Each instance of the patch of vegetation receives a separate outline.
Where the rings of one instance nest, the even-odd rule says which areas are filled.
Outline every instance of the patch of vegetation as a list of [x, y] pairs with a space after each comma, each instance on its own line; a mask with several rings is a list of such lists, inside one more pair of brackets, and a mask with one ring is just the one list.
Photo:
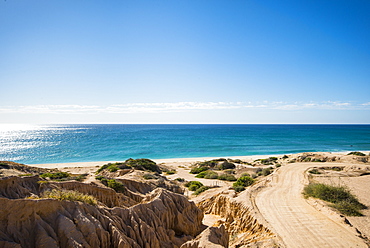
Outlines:
[[215, 172], [211, 170], [206, 170], [208, 171], [203, 171], [198, 174], [197, 174], [196, 178], [214, 179], [217, 179], [218, 178], [218, 174]]
[[208, 161], [200, 162], [197, 164], [199, 168], [200, 167], [204, 167], [213, 168], [218, 165], [219, 162], [222, 161], [226, 161], [226, 159], [215, 159], [217, 160], [212, 160]]
[[59, 200], [64, 201], [64, 200], [73, 201], [78, 201], [86, 203], [91, 205], [95, 205], [97, 204], [97, 200], [93, 196], [80, 193], [80, 192], [69, 190], [60, 190], [54, 189], [50, 191], [46, 191], [42, 193], [41, 198], [50, 198]]
[[178, 172], [175, 170], [169, 170], [165, 172], [168, 176], [169, 175], [175, 174]]
[[218, 169], [223, 170], [230, 169], [234, 169], [236, 167], [234, 163], [231, 163], [227, 161], [226, 161], [222, 162], [222, 163], [218, 165]]
[[316, 159], [312, 159], [311, 162], [324, 162], [326, 161], [318, 158], [314, 158]]
[[227, 173], [223, 174], [222, 174], [218, 176], [219, 181], [220, 180], [229, 181], [235, 181], [237, 180], [235, 176], [230, 174], [225, 174]]
[[263, 176], [266, 176], [271, 174], [272, 172], [272, 168], [270, 167], [269, 167], [262, 169], [262, 171], [261, 172]]
[[29, 173], [27, 174], [20, 174], [19, 177], [29, 176], [33, 176], [34, 175]]
[[240, 176], [240, 177], [251, 176], [249, 173], [242, 173]]
[[199, 174], [200, 172], [209, 170], [209, 167], [203, 166], [199, 166], [201, 167], [196, 167], [191, 169], [190, 172], [192, 174]]
[[147, 180], [154, 179], [158, 179], [158, 177], [157, 176], [150, 173], [147, 173], [143, 175], [143, 178]]
[[198, 195], [203, 192], [209, 189], [209, 187], [207, 186], [202, 186], [196, 190], [193, 194], [196, 195]]
[[124, 185], [120, 182], [114, 179], [108, 179], [102, 176], [98, 176], [94, 177], [98, 180], [99, 180], [105, 185], [110, 188], [114, 189], [116, 192], [123, 193], [125, 189]]
[[289, 156], [285, 155], [281, 158], [283, 159], [287, 159], [288, 157]]
[[191, 182], [187, 182], [185, 185], [185, 187], [186, 187], [191, 191], [195, 191], [202, 187], [203, 186], [204, 186], [201, 182], [197, 181], [189, 181]]
[[349, 155], [364, 156], [366, 156], [364, 153], [356, 151], [352, 152], [351, 152], [346, 155]]
[[146, 171], [161, 172], [161, 171], [157, 164], [153, 161], [149, 159], [143, 159], [145, 158], [139, 159], [134, 159], [130, 158], [125, 161], [126, 162], [109, 163], [102, 166], [97, 170], [97, 174], [103, 171], [103, 170], [107, 170], [111, 172], [114, 172], [120, 169], [134, 169]]
[[238, 179], [234, 184], [233, 182], [233, 188], [236, 192], [240, 192], [246, 189], [244, 188], [247, 187], [253, 184], [255, 180], [249, 176], [244, 176], [239, 178]]
[[315, 184], [310, 184], [305, 187], [303, 193], [307, 197], [311, 197], [318, 198], [331, 203], [330, 206], [335, 208], [345, 215], [352, 216], [360, 216], [364, 215], [359, 211], [367, 208], [364, 204], [360, 203], [356, 197], [350, 193], [349, 189], [345, 187], [339, 187], [318, 183], [313, 183]]
[[321, 172], [317, 169], [315, 168], [308, 171], [308, 172], [312, 174], [321, 174]]
[[245, 187], [244, 186], [236, 185], [238, 186], [233, 186], [233, 189], [236, 190], [234, 191], [238, 193], [244, 191], [245, 189]]
[[311, 158], [309, 157], [307, 157], [303, 159], [303, 162], [311, 162]]
[[71, 175], [70, 174], [66, 172], [58, 172], [54, 173], [44, 173], [40, 175], [40, 177], [46, 179], [46, 178], [50, 178], [51, 180], [67, 178]]
[[184, 182], [186, 180], [183, 178], [175, 178], [177, 179], [173, 179], [179, 182]]
[[276, 167], [277, 168], [281, 167], [281, 164], [277, 164], [275, 165]]
[[255, 160], [255, 162], [259, 161], [261, 164], [266, 165], [272, 165], [279, 159], [276, 157], [268, 157], [270, 158], [263, 159], [259, 159]]

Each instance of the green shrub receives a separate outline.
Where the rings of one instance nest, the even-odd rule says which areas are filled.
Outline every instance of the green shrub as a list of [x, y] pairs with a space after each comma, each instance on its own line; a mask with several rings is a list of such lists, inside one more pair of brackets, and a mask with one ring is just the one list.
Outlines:
[[305, 157], [307, 158], [304, 158], [303, 162], [310, 162], [311, 160], [311, 158], [309, 157]]
[[158, 179], [158, 177], [150, 173], [147, 173], [143, 175], [143, 178], [147, 180], [154, 179]]
[[101, 180], [105, 177], [98, 175], [100, 176], [96, 176], [95, 179], [100, 180]]
[[96, 205], [97, 201], [93, 196], [80, 193], [80, 192], [69, 190], [60, 190], [54, 189], [50, 191], [46, 191], [42, 193], [41, 198], [50, 198], [60, 200], [78, 201], [86, 203], [92, 205]]
[[218, 178], [218, 174], [216, 172], [209, 170], [205, 171], [203, 171], [196, 175], [196, 178], [214, 179], [217, 179]]
[[346, 155], [349, 155], [363, 156], [367, 156], [365, 154], [361, 152], [355, 151], [356, 152], [351, 152]]
[[180, 182], [184, 182], [186, 180], [183, 178], [175, 178], [177, 179], [173, 179]]
[[29, 173], [27, 174], [20, 174], [19, 177], [29, 176], [33, 176], [34, 175]]
[[129, 159], [125, 161], [125, 164], [130, 167], [133, 168], [140, 170], [147, 170], [160, 173], [161, 171], [157, 164], [153, 161], [149, 159], [145, 159], [144, 158], [140, 159]]
[[218, 167], [218, 169], [223, 170], [229, 169], [233, 169], [235, 168], [235, 164], [233, 163], [227, 162], [229, 161], [225, 161], [221, 163]]
[[262, 169], [262, 171], [261, 171], [263, 176], [266, 176], [271, 174], [272, 173], [272, 169], [273, 168], [270, 167]]
[[362, 216], [360, 210], [368, 208], [366, 206], [359, 202], [357, 198], [353, 195], [350, 192], [347, 188], [343, 187], [337, 187], [324, 184], [316, 183], [314, 184], [310, 184], [305, 187], [303, 193], [307, 197], [312, 197], [321, 199], [328, 202], [332, 203], [331, 206], [337, 209], [343, 214], [351, 216]]
[[164, 172], [168, 175], [176, 174], [177, 171], [175, 170], [171, 170]]
[[124, 192], [124, 188], [125, 189], [123, 184], [119, 182], [114, 179], [110, 179], [108, 180], [107, 181], [107, 186], [113, 189], [117, 192], [121, 192], [120, 193]]
[[205, 171], [209, 169], [209, 167], [203, 166], [199, 166], [201, 167], [196, 167], [191, 169], [190, 172], [192, 174], [198, 174], [203, 171]]
[[102, 171], [107, 169], [111, 172], [115, 172], [119, 169], [131, 169], [129, 168], [140, 170], [146, 170], [160, 173], [161, 171], [160, 169], [155, 162], [149, 159], [135, 159], [129, 158], [131, 159], [127, 159], [125, 162], [109, 163], [104, 165], [99, 168], [96, 173], [100, 173]]
[[218, 177], [218, 173], [217, 173], [213, 171], [208, 171], [210, 172], [206, 174], [204, 178], [207, 179], [217, 179]]
[[248, 176], [246, 176], [242, 177], [238, 178], [238, 179], [233, 185], [233, 187], [241, 186], [243, 187], [247, 187], [253, 184], [255, 180], [252, 178]]
[[191, 181], [187, 183], [186, 182], [185, 187], [189, 187], [187, 188], [191, 191], [195, 191], [201, 187], [204, 186], [201, 182], [197, 181]]
[[244, 186], [236, 185], [232, 187], [234, 188], [233, 189], [237, 192], [240, 192], [245, 190], [245, 187]]
[[218, 176], [219, 181], [220, 180], [229, 181], [235, 181], [237, 180], [234, 175], [228, 174], [222, 174]]
[[196, 190], [195, 191], [193, 194], [196, 195], [198, 195], [203, 192], [209, 189], [209, 187], [207, 186], [202, 186]]
[[53, 180], [55, 179], [59, 179], [66, 178], [70, 176], [70, 174], [66, 172], [58, 172], [54, 173], [45, 173], [40, 175], [41, 178], [49, 178]]
[[277, 168], [281, 167], [281, 164], [277, 164], [275, 165], [276, 167]]

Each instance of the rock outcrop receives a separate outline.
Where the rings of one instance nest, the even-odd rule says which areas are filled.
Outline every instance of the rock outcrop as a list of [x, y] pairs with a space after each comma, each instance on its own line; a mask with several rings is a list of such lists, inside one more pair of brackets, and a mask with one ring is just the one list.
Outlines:
[[211, 214], [218, 215], [225, 219], [225, 221], [219, 221], [219, 225], [223, 224], [225, 226], [230, 238], [230, 243], [231, 247], [263, 247], [267, 244], [271, 245], [270, 247], [274, 247], [274, 242], [275, 234], [271, 232], [268, 228], [259, 223], [250, 212], [249, 208], [225, 195], [221, 194], [218, 194], [197, 204], [199, 208], [203, 210], [205, 214]]
[[[117, 193], [113, 190], [94, 185], [75, 182], [45, 183], [36, 183], [40, 179], [36, 177], [13, 177], [0, 179], [0, 202], [2, 210], [0, 214], [0, 247], [9, 247], [102, 247], [179, 247], [184, 243], [196, 237], [203, 229], [202, 221], [203, 213], [193, 202], [189, 202], [184, 196], [159, 188], [141, 196], [131, 192], [135, 197], [131, 198], [127, 195]], [[95, 196], [100, 203], [94, 206], [83, 202], [67, 201], [61, 201], [54, 199], [27, 199], [28, 196], [36, 195], [48, 188], [70, 189]]]
[[228, 247], [229, 239], [229, 238], [228, 234], [224, 225], [222, 225], [218, 227], [209, 227], [202, 232], [201, 234], [196, 237], [196, 239], [188, 241], [181, 246], [181, 248], [217, 248]]

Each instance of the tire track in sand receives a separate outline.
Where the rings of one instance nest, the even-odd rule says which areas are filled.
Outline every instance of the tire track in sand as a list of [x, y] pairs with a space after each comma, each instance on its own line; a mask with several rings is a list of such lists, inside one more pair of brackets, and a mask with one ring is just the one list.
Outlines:
[[[270, 185], [260, 191], [255, 198], [255, 203], [262, 215], [271, 226], [275, 232], [280, 236], [287, 247], [347, 247], [368, 247], [360, 237], [356, 236], [355, 230], [344, 224], [338, 223], [334, 221], [324, 214], [317, 210], [306, 202], [302, 195], [302, 191], [304, 187], [308, 182], [304, 175], [305, 170], [311, 167], [318, 166], [322, 167], [324, 164], [304, 163], [296, 163], [283, 166], [272, 176]], [[330, 166], [335, 165], [331, 163]]]

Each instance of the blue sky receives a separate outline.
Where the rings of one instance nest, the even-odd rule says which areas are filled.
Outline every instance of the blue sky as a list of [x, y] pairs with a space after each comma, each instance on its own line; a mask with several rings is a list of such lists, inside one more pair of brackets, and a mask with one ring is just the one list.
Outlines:
[[370, 123], [370, 0], [285, 1], [211, 1], [207, 0], [167, 1], [67, 1], [45, 1], [8, 0], [0, 2], [0, 123]]

